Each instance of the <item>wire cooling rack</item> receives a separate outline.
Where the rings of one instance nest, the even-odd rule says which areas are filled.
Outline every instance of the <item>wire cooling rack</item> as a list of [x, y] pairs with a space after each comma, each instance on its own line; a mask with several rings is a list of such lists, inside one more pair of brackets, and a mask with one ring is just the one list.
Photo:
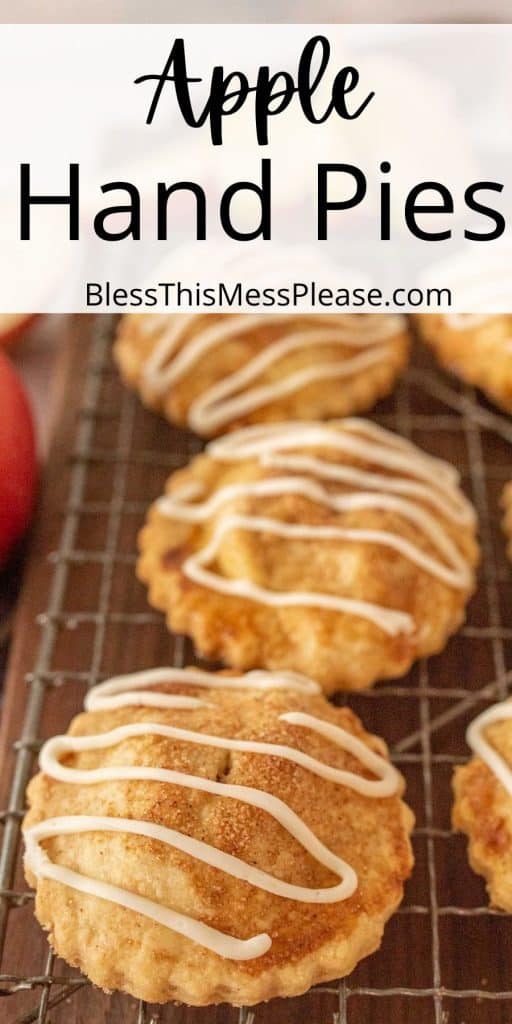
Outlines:
[[512, 422], [496, 413], [471, 391], [439, 374], [420, 347], [411, 369], [392, 397], [379, 405], [374, 418], [459, 466], [465, 488], [479, 511], [483, 556], [478, 592], [469, 606], [467, 623], [440, 656], [416, 665], [407, 677], [346, 698], [368, 727], [385, 736], [407, 781], [409, 800], [418, 818], [414, 835], [416, 867], [402, 907], [389, 923], [380, 951], [359, 966], [348, 980], [315, 988], [299, 999], [275, 1001], [249, 1010], [228, 1008], [193, 1010], [178, 1006], [150, 1007], [126, 996], [103, 994], [51, 953], [33, 914], [33, 898], [23, 879], [18, 848], [25, 789], [42, 738], [66, 728], [70, 716], [80, 709], [86, 688], [111, 674], [164, 663], [191, 663], [194, 656], [186, 640], [168, 636], [162, 617], [148, 609], [144, 590], [134, 578], [135, 540], [147, 504], [161, 492], [167, 474], [199, 449], [199, 442], [189, 434], [171, 429], [123, 388], [111, 363], [112, 320], [100, 317], [93, 331], [74, 443], [63, 485], [66, 495], [54, 549], [47, 553], [49, 601], [37, 620], [40, 631], [37, 653], [27, 678], [28, 690], [21, 739], [14, 745], [10, 794], [2, 815], [3, 835], [0, 864], [0, 938], [3, 951], [0, 979], [0, 1019], [11, 1024], [253, 1024], [410, 1024], [512, 1024], [512, 918], [489, 908], [482, 883], [468, 868], [465, 839], [451, 832], [451, 770], [468, 756], [464, 736], [466, 723], [488, 703], [506, 697], [512, 685], [512, 574], [506, 563], [498, 503], [502, 486], [512, 475]]

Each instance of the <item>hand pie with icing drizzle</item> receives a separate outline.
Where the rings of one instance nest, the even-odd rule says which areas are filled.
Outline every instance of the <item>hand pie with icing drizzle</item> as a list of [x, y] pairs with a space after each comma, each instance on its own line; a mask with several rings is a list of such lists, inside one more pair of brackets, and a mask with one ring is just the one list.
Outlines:
[[482, 390], [491, 401], [512, 414], [512, 317], [507, 315], [452, 314], [446, 315], [420, 314], [415, 317], [422, 338], [433, 350], [440, 364], [466, 382]]
[[145, 404], [163, 413], [172, 423], [188, 427], [203, 437], [213, 437], [234, 427], [289, 418], [319, 420], [369, 409], [379, 398], [389, 393], [408, 359], [409, 342], [405, 318], [386, 314], [250, 315], [180, 315], [130, 314], [122, 319], [114, 352], [125, 382], [137, 388]]
[[26, 876], [36, 888], [36, 917], [49, 933], [53, 949], [104, 989], [120, 989], [153, 1003], [177, 999], [196, 1006], [225, 1001], [239, 1005], [305, 992], [311, 985], [349, 973], [360, 959], [378, 948], [385, 923], [401, 901], [404, 882], [413, 867], [409, 837], [414, 815], [402, 801], [403, 779], [389, 761], [384, 742], [367, 733], [350, 709], [330, 706], [312, 680], [287, 672], [274, 674], [259, 671], [240, 676], [207, 673], [198, 670], [157, 669], [117, 678], [88, 691], [85, 713], [75, 718], [67, 735], [49, 740], [40, 751], [40, 773], [29, 785], [29, 810], [24, 825]]
[[454, 827], [464, 832], [469, 838], [469, 862], [474, 871], [485, 878], [492, 905], [512, 913], [512, 699], [487, 709], [474, 720], [467, 731], [467, 740], [475, 756], [467, 764], [457, 767], [454, 776], [454, 796], [453, 821]]
[[210, 443], [204, 453], [169, 478], [166, 495], [153, 504], [140, 537], [139, 578], [148, 585], [150, 604], [165, 612], [170, 629], [191, 635], [200, 654], [239, 668], [292, 669], [315, 677], [327, 693], [339, 689], [355, 690], [406, 672], [416, 658], [438, 652], [463, 619], [466, 602], [474, 587], [474, 566], [477, 560], [474, 510], [459, 489], [456, 469], [426, 454], [407, 441], [365, 420], [348, 419], [325, 424], [289, 423], [246, 428]]
[[507, 553], [510, 560], [512, 563], [512, 480], [504, 488], [501, 502], [504, 510], [503, 524], [503, 528], [508, 541], [507, 548]]

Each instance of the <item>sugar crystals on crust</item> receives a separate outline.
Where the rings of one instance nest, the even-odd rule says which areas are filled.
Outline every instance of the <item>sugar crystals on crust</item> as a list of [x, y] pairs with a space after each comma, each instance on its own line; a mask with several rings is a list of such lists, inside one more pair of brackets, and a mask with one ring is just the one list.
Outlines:
[[393, 315], [333, 314], [297, 315], [275, 314], [225, 314], [187, 315], [129, 314], [122, 319], [113, 353], [126, 383], [137, 388], [145, 404], [164, 414], [173, 424], [188, 426], [201, 436], [210, 437], [247, 424], [293, 419], [317, 420], [367, 410], [390, 391], [408, 360], [409, 334], [405, 318]]
[[75, 719], [67, 735], [47, 742], [40, 756], [41, 773], [29, 784], [29, 811], [24, 824], [26, 875], [36, 890], [35, 912], [56, 952], [106, 990], [119, 989], [154, 1003], [176, 1000], [199, 1006], [214, 1003], [251, 1004], [278, 996], [300, 995], [314, 984], [345, 975], [380, 944], [385, 923], [402, 899], [403, 885], [413, 867], [409, 836], [414, 816], [402, 801], [403, 779], [389, 762], [385, 743], [366, 732], [350, 709], [330, 706], [312, 681], [290, 674], [211, 675], [195, 670], [158, 669], [110, 681], [89, 692], [86, 712]]
[[440, 651], [464, 617], [465, 605], [474, 588], [474, 567], [478, 556], [473, 509], [459, 488], [456, 469], [427, 455], [409, 442], [365, 420], [348, 419], [324, 424], [293, 423], [247, 428], [210, 444], [204, 453], [169, 478], [166, 495], [153, 505], [140, 536], [139, 576], [148, 586], [150, 604], [165, 612], [170, 629], [191, 635], [200, 654], [239, 668], [290, 668], [316, 677], [327, 693], [339, 689], [360, 689], [382, 679], [405, 673], [416, 658]]

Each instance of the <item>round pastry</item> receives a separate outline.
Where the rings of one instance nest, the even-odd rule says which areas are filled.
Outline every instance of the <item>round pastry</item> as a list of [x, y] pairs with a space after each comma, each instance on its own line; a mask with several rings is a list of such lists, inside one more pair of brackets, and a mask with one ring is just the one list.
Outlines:
[[508, 412], [512, 412], [512, 318], [508, 315], [451, 314], [447, 315], [419, 314], [416, 318], [421, 336], [431, 347], [442, 366], [470, 384], [482, 390], [490, 400]]
[[313, 681], [287, 673], [276, 676], [257, 671], [241, 677], [210, 674], [196, 670], [158, 669], [112, 680], [88, 692], [85, 713], [76, 717], [67, 735], [48, 740], [40, 755], [41, 772], [29, 785], [30, 809], [24, 824], [26, 875], [36, 890], [36, 913], [55, 951], [105, 989], [120, 989], [151, 1002], [182, 1001], [196, 1006], [227, 1001], [237, 1006], [302, 993], [315, 983], [342, 976], [380, 945], [384, 924], [400, 902], [413, 863], [409, 838], [414, 816], [400, 798], [404, 781], [389, 761], [384, 742], [367, 733], [351, 710], [329, 706]]
[[390, 391], [408, 359], [409, 339], [405, 318], [399, 316], [346, 314], [304, 315], [239, 315], [131, 314], [122, 318], [114, 351], [125, 382], [138, 389], [145, 404], [164, 414], [174, 424], [188, 427], [206, 438], [246, 424], [299, 418], [316, 420], [366, 410]]
[[454, 792], [453, 825], [469, 837], [469, 861], [474, 871], [485, 878], [492, 905], [512, 913], [512, 701], [509, 700], [487, 709], [472, 722], [467, 733], [468, 743], [476, 756], [467, 764], [456, 769], [454, 777]]
[[190, 635], [202, 656], [222, 660], [235, 668], [289, 668], [316, 677], [326, 692], [361, 689], [381, 679], [405, 673], [416, 658], [439, 651], [463, 619], [465, 604], [474, 587], [474, 568], [477, 558], [474, 511], [459, 489], [455, 468], [418, 450], [413, 444], [369, 422], [351, 419], [324, 424], [288, 423], [247, 428], [210, 443], [205, 452], [169, 478], [166, 495], [153, 504], [141, 534], [138, 576], [148, 585], [150, 603], [166, 613], [170, 629]]
[[503, 528], [506, 536], [508, 540], [507, 551], [509, 559], [512, 561], [512, 480], [504, 487], [502, 498], [502, 505], [504, 509]]

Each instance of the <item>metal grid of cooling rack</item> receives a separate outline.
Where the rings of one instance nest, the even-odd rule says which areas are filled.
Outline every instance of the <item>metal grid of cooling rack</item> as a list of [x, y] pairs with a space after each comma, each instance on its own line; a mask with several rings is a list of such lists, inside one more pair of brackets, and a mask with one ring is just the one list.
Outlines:
[[[94, 996], [96, 990], [46, 951], [30, 973], [0, 973], [0, 1016], [11, 1024], [57, 1024], [72, 1021], [142, 1024], [213, 1024], [220, 1021], [242, 1024], [282, 1024], [310, 1019], [314, 1024], [373, 1024], [415, 1020], [417, 1024], [509, 1024], [512, 1019], [512, 971], [505, 952], [512, 947], [512, 919], [487, 907], [482, 886], [468, 868], [462, 840], [452, 856], [454, 837], [449, 825], [449, 773], [465, 758], [464, 725], [488, 701], [505, 698], [512, 687], [512, 622], [508, 625], [507, 608], [512, 606], [512, 579], [500, 537], [497, 497], [503, 483], [512, 476], [512, 423], [480, 402], [473, 391], [446, 380], [422, 354], [394, 395], [377, 409], [375, 419], [460, 464], [464, 482], [479, 511], [483, 557], [478, 599], [471, 604], [467, 624], [440, 658], [418, 664], [408, 677], [347, 698], [369, 727], [387, 736], [395, 760], [407, 777], [410, 801], [416, 813], [416, 881], [388, 928], [394, 931], [378, 953], [344, 982], [316, 988], [304, 997], [247, 1010], [191, 1011], [179, 1007], [151, 1008], [122, 996]], [[53, 577], [47, 611], [38, 618], [41, 634], [37, 658], [28, 680], [28, 697], [22, 734], [15, 748], [14, 770], [8, 806], [0, 815], [3, 831], [0, 861], [0, 952], [15, 918], [33, 901], [19, 882], [19, 836], [26, 784], [33, 770], [46, 705], [55, 687], [89, 686], [126, 665], [104, 664], [113, 629], [153, 628], [164, 635], [162, 617], [148, 610], [139, 592], [135, 609], [119, 601], [118, 571], [133, 575], [134, 543], [123, 541], [125, 516], [140, 520], [149, 501], [160, 492], [166, 474], [200, 448], [196, 439], [156, 422], [118, 382], [110, 361], [111, 321], [105, 318], [94, 335], [70, 467], [68, 497], [58, 547], [51, 555]], [[54, 664], [61, 631], [88, 629], [88, 665], [62, 667]], [[93, 609], [68, 608], [71, 576], [75, 567], [92, 567], [98, 575]], [[79, 546], [83, 517], [98, 517], [103, 523], [102, 545]], [[172, 655], [176, 666], [192, 659], [187, 642], [177, 637]], [[90, 488], [91, 478], [103, 471], [109, 475], [107, 498]], [[28, 928], [27, 941], [40, 929], [32, 918], [19, 927]], [[139, 430], [141, 416], [154, 424], [148, 432]], [[130, 475], [134, 468], [142, 471], [134, 490]], [[154, 469], [150, 487], [143, 474]]]

